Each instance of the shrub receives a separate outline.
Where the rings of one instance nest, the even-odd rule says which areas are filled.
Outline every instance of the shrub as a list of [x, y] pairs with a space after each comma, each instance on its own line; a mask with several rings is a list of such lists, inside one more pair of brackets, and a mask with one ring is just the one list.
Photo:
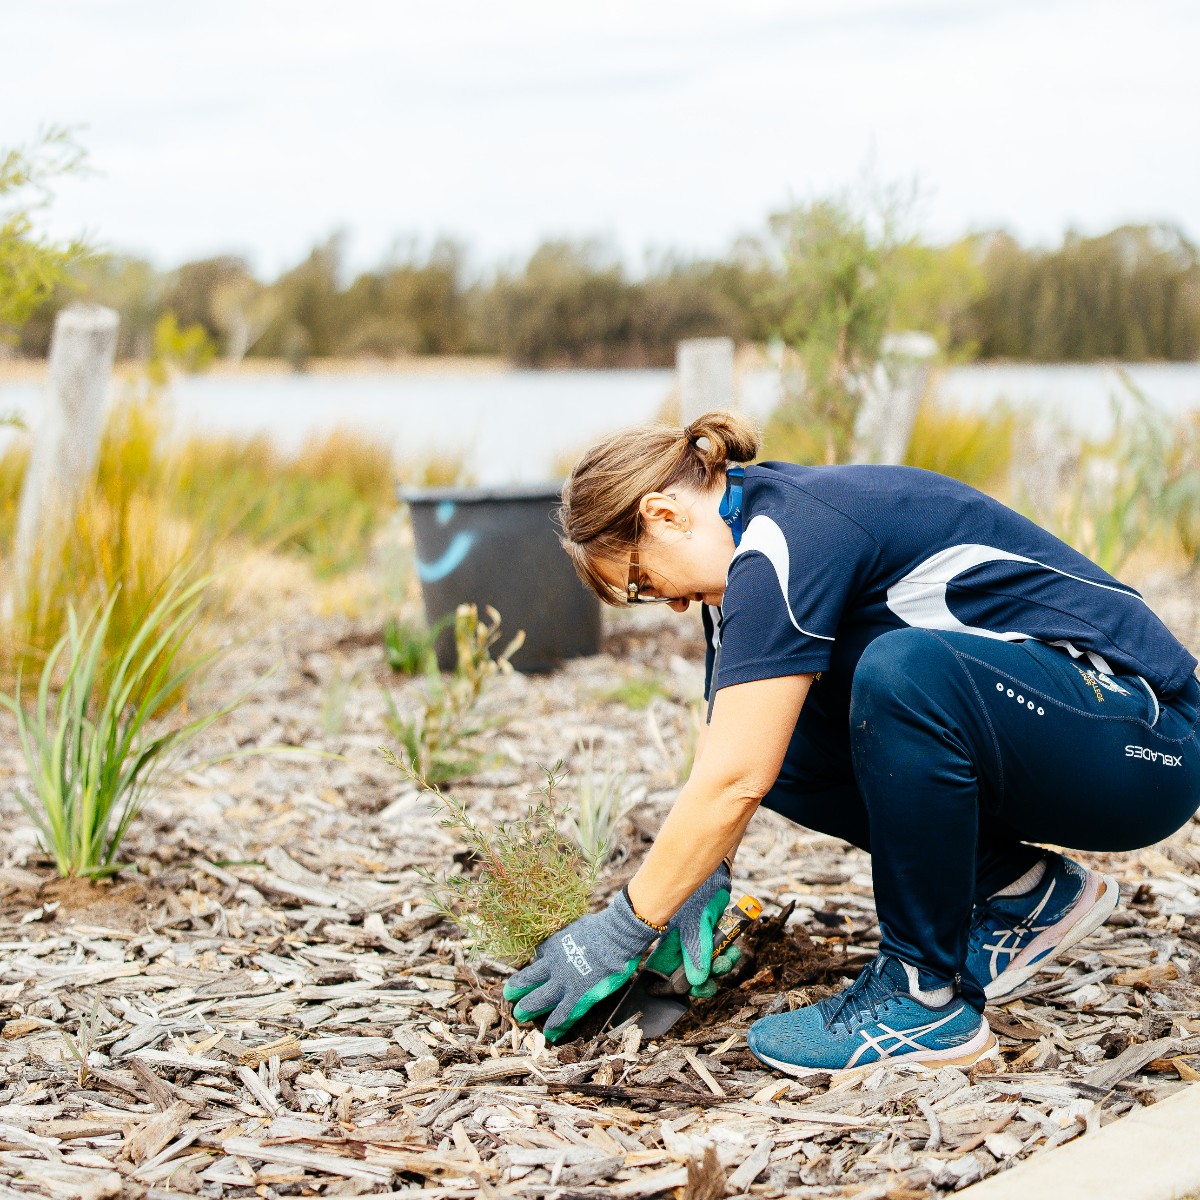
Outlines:
[[474, 875], [461, 874], [439, 879], [427, 871], [419, 872], [431, 887], [430, 902], [471, 937], [473, 954], [491, 954], [519, 966], [530, 960], [540, 942], [587, 912], [595, 881], [595, 866], [558, 831], [559, 815], [555, 793], [561, 764], [546, 772], [546, 786], [534, 794], [542, 798], [519, 820], [488, 830], [477, 824], [459, 801], [445, 795], [403, 759], [384, 748], [385, 758], [420, 785], [446, 813], [441, 826], [460, 832], [478, 869]]
[[[0, 702], [13, 712], [34, 795], [17, 794], [62, 876], [102, 876], [120, 869], [116, 856], [129, 828], [166, 773], [204, 730], [236, 707], [242, 697], [224, 707], [164, 729], [158, 721], [189, 679], [217, 655], [214, 651], [180, 662], [196, 624], [207, 580], [174, 575], [106, 663], [107, 636], [119, 598], [115, 595], [80, 622], [73, 608], [68, 609], [68, 632], [52, 647], [43, 668], [34, 706], [27, 710], [19, 678], [13, 696], [0, 694]], [[61, 688], [53, 691], [61, 671]]]

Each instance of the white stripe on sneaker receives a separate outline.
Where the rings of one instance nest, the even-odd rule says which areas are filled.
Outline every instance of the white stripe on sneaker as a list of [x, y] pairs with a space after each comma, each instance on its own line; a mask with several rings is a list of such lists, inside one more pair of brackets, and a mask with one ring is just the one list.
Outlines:
[[984, 988], [988, 1001], [1002, 1002], [1013, 994], [1054, 956], [1073, 946], [1104, 923], [1119, 903], [1119, 886], [1114, 878], [1088, 870], [1084, 890], [1076, 904], [1056, 923], [1039, 931], [1039, 936], [1027, 946]]

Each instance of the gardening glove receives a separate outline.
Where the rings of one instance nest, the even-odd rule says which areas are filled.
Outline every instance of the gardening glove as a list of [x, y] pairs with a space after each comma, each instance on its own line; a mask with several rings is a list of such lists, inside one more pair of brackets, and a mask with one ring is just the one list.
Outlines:
[[709, 974], [721, 975], [729, 971], [740, 957], [740, 950], [731, 946], [714, 961], [712, 957], [715, 930], [730, 900], [731, 878], [729, 867], [723, 860], [707, 879], [697, 888], [669, 922], [667, 933], [648, 961], [647, 968], [669, 977], [682, 963], [694, 997], [711, 996], [716, 989]]
[[645, 952], [661, 933], [638, 917], [634, 912], [624, 890], [601, 912], [585, 915], [543, 941], [537, 949], [535, 960], [507, 980], [503, 992], [505, 1000], [516, 1001], [512, 1015], [521, 1022], [549, 1013], [543, 1029], [547, 1040], [556, 1042], [597, 1003], [614, 992], [631, 978]]

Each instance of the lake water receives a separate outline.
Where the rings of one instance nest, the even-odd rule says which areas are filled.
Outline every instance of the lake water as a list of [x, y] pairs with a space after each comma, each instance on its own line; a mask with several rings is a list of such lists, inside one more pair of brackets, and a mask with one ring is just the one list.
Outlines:
[[[180, 379], [173, 388], [173, 408], [180, 428], [238, 433], [267, 432], [288, 448], [298, 445], [309, 433], [337, 426], [350, 427], [387, 441], [404, 457], [433, 453], [466, 453], [471, 471], [481, 483], [533, 482], [552, 478], [556, 462], [609, 431], [654, 417], [672, 389], [675, 374], [668, 370], [630, 371], [513, 371], [442, 373], [311, 373], [300, 375], [214, 374]], [[1126, 394], [1116, 368], [1104, 365], [999, 365], [942, 369], [935, 382], [936, 394], [945, 401], [979, 410], [1003, 401], [1026, 406], [1093, 436], [1111, 427], [1113, 398]], [[1200, 411], [1200, 363], [1136, 365], [1127, 369], [1134, 384], [1166, 412]], [[740, 403], [753, 416], [764, 418], [779, 395], [779, 380], [771, 369], [743, 371], [739, 380]], [[42, 388], [36, 382], [0, 380], [0, 412], [18, 411], [36, 428]]]

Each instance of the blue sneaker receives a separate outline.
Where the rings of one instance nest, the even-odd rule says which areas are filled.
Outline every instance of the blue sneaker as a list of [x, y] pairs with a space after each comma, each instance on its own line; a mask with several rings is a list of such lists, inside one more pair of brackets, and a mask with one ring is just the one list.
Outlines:
[[1088, 869], [1059, 854], [1051, 852], [1046, 855], [1046, 869], [1041, 881], [1028, 892], [1014, 896], [994, 896], [973, 910], [966, 965], [991, 1002], [1005, 1000], [1054, 957], [1095, 930], [1111, 915], [1119, 900], [1119, 887], [1116, 880]]
[[880, 954], [847, 990], [818, 1003], [755, 1021], [747, 1035], [749, 1049], [764, 1064], [790, 1074], [805, 1074], [813, 1071], [856, 1072], [884, 1063], [934, 1069], [947, 1065], [967, 1065], [997, 1053], [997, 1041], [981, 1014], [957, 996], [937, 1006], [918, 999], [917, 970], [892, 956]]

